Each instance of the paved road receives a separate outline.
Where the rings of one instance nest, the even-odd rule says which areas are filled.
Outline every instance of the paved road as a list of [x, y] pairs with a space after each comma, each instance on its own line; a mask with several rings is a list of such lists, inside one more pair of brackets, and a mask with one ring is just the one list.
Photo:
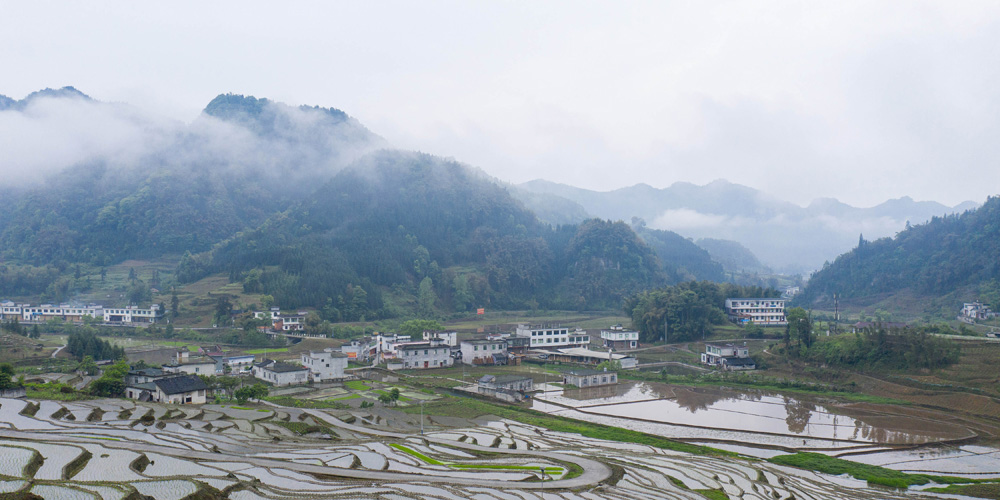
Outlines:
[[66, 345], [64, 345], [59, 347], [51, 354], [51, 358], [56, 358], [56, 357], [60, 351], [66, 347], [68, 346]]

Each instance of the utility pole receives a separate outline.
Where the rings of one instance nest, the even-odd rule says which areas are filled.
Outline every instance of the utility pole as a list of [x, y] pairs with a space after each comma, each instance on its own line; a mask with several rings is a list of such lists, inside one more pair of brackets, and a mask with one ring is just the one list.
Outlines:
[[834, 293], [834, 302], [835, 310], [834, 323], [834, 327], [833, 329], [835, 336], [838, 332], [839, 320], [839, 299], [838, 294]]

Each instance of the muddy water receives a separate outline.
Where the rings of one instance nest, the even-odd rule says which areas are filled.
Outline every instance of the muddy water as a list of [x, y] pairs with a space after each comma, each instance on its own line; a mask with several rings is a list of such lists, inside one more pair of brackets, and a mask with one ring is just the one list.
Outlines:
[[[971, 431], [959, 426], [934, 420], [886, 413], [892, 409], [876, 411], [860, 409], [848, 404], [838, 405], [811, 399], [786, 396], [756, 391], [741, 391], [710, 388], [691, 388], [644, 382], [628, 382], [621, 385], [570, 391], [561, 394], [547, 393], [535, 402], [535, 408], [543, 411], [576, 414], [654, 424], [664, 424], [672, 428], [682, 428], [730, 431], [742, 434], [780, 436], [808, 441], [835, 442], [841, 446], [846, 443], [863, 444], [911, 445], [972, 437]], [[712, 433], [678, 432], [676, 437], [713, 437]], [[774, 439], [762, 439], [768, 443]]]

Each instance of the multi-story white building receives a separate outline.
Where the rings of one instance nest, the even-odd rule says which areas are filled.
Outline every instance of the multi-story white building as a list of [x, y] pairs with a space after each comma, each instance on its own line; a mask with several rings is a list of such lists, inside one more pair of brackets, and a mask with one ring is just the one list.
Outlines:
[[305, 329], [304, 322], [307, 312], [303, 311], [299, 311], [294, 314], [290, 313], [282, 313], [279, 308], [272, 308], [268, 311], [255, 311], [253, 314], [256, 319], [267, 319], [271, 321], [273, 330], [280, 331], [301, 331]]
[[34, 306], [27, 304], [18, 304], [8, 301], [0, 304], [0, 319], [11, 319], [16, 317], [20, 321], [39, 322], [57, 318], [66, 321], [78, 323], [83, 321], [84, 317], [103, 318], [102, 306], [96, 305], [73, 305], [65, 304], [59, 305], [45, 304]]
[[434, 339], [441, 339], [448, 345], [451, 347], [457, 347], [458, 343], [457, 332], [441, 332], [425, 331], [422, 335], [423, 340], [428, 341]]
[[315, 382], [322, 382], [334, 380], [339, 380], [344, 378], [348, 362], [348, 356], [341, 352], [334, 352], [331, 350], [324, 350], [322, 351], [311, 351], [301, 354], [301, 361], [304, 366], [309, 369], [309, 378]]
[[539, 348], [546, 349], [552, 349], [570, 347], [582, 347], [590, 344], [590, 338], [586, 331], [576, 328], [556, 326], [526, 325], [522, 324], [517, 326], [515, 332], [515, 336], [529, 338], [529, 349], [535, 349]]
[[612, 348], [617, 350], [630, 349], [635, 349], [639, 347], [639, 332], [626, 330], [620, 325], [614, 325], [608, 330], [602, 330], [600, 334], [603, 341], [603, 347], [608, 348]]
[[158, 304], [153, 304], [148, 308], [141, 308], [137, 306], [129, 306], [103, 309], [103, 321], [106, 323], [155, 323], [161, 321], [164, 316], [164, 311], [161, 310]]
[[148, 308], [143, 308], [136, 306], [110, 307], [95, 304], [81, 305], [63, 304], [59, 305], [47, 304], [36, 305], [26, 304], [16, 304], [10, 301], [0, 302], [0, 319], [11, 319], [16, 317], [19, 321], [32, 322], [41, 322], [53, 319], [59, 319], [76, 323], [83, 322], [87, 317], [101, 320], [106, 323], [154, 323], [162, 321], [164, 313], [158, 304], [153, 304]]
[[386, 334], [376, 333], [373, 338], [375, 346], [377, 362], [384, 362], [388, 360], [396, 359], [398, 354], [397, 350], [399, 345], [404, 344], [411, 343], [412, 339], [410, 335]]
[[417, 369], [447, 367], [453, 365], [453, 359], [451, 355], [451, 347], [440, 341], [436, 341], [432, 340], [427, 342], [414, 342], [403, 344], [398, 344], [396, 347], [398, 362], [402, 362], [404, 369]]
[[755, 362], [750, 358], [748, 346], [737, 346], [733, 344], [705, 344], [705, 352], [701, 354], [701, 363], [721, 367], [727, 370], [751, 370], [755, 369]]
[[763, 326], [779, 326], [787, 324], [785, 313], [785, 300], [778, 298], [733, 298], [726, 300], [725, 307], [729, 319], [739, 324], [751, 323]]
[[987, 305], [979, 302], [975, 302], [971, 303], [964, 303], [961, 311], [961, 315], [972, 320], [982, 320], [991, 318], [996, 316], [997, 314], [991, 311]]
[[465, 340], [460, 343], [461, 357], [463, 363], [470, 365], [490, 365], [507, 364], [507, 349], [505, 340], [498, 338], [496, 339], [481, 339]]

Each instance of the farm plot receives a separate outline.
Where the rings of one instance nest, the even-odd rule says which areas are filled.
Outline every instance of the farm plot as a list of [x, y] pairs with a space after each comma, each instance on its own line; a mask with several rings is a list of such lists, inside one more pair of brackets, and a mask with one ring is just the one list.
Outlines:
[[[693, 455], [642, 444], [614, 442], [497, 419], [473, 427], [442, 430], [421, 436], [398, 433], [407, 416], [390, 412], [366, 415], [369, 427], [347, 424], [333, 416], [349, 413], [312, 412], [301, 420], [302, 410], [280, 408], [268, 412], [211, 406], [196, 409], [146, 403], [125, 415], [126, 406], [111, 401], [45, 402], [33, 416], [19, 412], [35, 402], [4, 402], [0, 416], [0, 494], [27, 491], [48, 498], [121, 498], [134, 492], [159, 498], [178, 499], [198, 493], [200, 488], [237, 488], [227, 493], [230, 498], [384, 498], [388, 499], [475, 498], [483, 500], [679, 498], [808, 499], [919, 498], [920, 491], [876, 489], [858, 480], [827, 475], [739, 457]], [[979, 468], [996, 457], [991, 450], [965, 445], [947, 456], [925, 458], [975, 457]], [[871, 460], [915, 469], [920, 457], [900, 452]], [[324, 427], [338, 436], [326, 441], [296, 432], [287, 424]], [[619, 471], [615, 480], [591, 465], [576, 465], [574, 456], [595, 458]], [[94, 409], [116, 414], [114, 420], [78, 418], [69, 421], [66, 415], [89, 416]], [[574, 489], [560, 488], [560, 481], [581, 481]], [[559, 488], [556, 497], [540, 488], [549, 486]], [[37, 468], [38, 456], [46, 459]]]

